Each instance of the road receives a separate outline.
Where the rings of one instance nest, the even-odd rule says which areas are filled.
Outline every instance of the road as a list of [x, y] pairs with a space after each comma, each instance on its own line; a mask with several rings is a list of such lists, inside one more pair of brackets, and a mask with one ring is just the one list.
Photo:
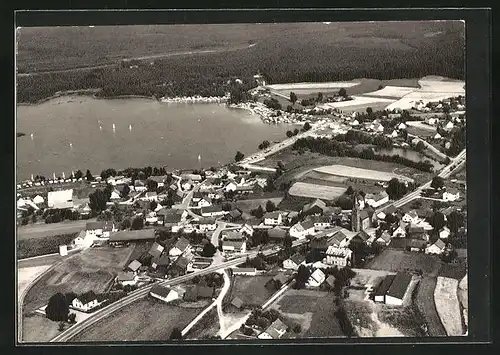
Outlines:
[[[132, 292], [125, 297], [103, 308], [96, 311], [88, 318], [83, 321], [76, 324], [61, 333], [49, 342], [66, 342], [81, 332], [88, 327], [103, 319], [122, 308], [148, 295], [153, 285], [149, 285]], [[245, 262], [249, 258], [255, 258], [261, 251], [253, 251], [242, 257], [227, 261], [221, 264], [216, 265], [184, 275], [165, 281], [157, 283], [154, 285], [171, 286], [183, 283], [197, 276], [200, 276], [214, 272], [218, 270], [236, 266]], [[280, 251], [272, 248], [261, 252], [266, 256], [278, 253]], [[306, 239], [292, 242], [292, 248], [308, 242]]]
[[17, 231], [17, 239], [22, 240], [32, 238], [43, 238], [49, 236], [79, 232], [85, 228], [87, 222], [94, 221], [96, 219], [91, 219], [87, 220], [69, 221], [57, 223], [46, 224], [42, 223], [23, 226], [18, 226]]
[[[447, 178], [454, 172], [461, 168], [465, 164], [466, 160], [466, 148], [456, 156], [456, 157], [452, 159], [449, 165], [442, 169], [438, 176], [443, 178]], [[402, 206], [416, 198], [418, 198], [423, 190], [429, 188], [431, 184], [432, 180], [420, 186], [416, 189], [393, 203], [393, 205], [397, 208]], [[390, 205], [376, 209], [374, 213], [377, 214], [385, 209]]]

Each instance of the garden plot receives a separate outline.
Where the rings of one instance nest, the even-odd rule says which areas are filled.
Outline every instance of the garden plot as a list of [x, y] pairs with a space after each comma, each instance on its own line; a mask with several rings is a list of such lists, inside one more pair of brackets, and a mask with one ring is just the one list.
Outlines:
[[396, 178], [400, 180], [413, 180], [404, 176], [391, 173], [373, 170], [358, 168], [342, 165], [331, 165], [314, 169], [316, 172], [351, 178], [371, 180], [380, 181], [389, 181], [393, 178]]
[[317, 198], [329, 200], [332, 200], [342, 195], [346, 191], [346, 187], [340, 187], [330, 186], [311, 184], [300, 182], [296, 182], [289, 190], [289, 195], [296, 196], [312, 198]]
[[448, 336], [460, 336], [464, 334], [464, 328], [463, 330], [461, 315], [459, 301], [457, 296], [458, 280], [450, 278], [438, 277], [436, 287], [434, 293], [434, 297], [437, 311], [446, 330]]
[[366, 96], [385, 97], [399, 99], [408, 94], [413, 92], [419, 89], [412, 87], [405, 87], [391, 86], [387, 86], [382, 89], [364, 94], [362, 96]]

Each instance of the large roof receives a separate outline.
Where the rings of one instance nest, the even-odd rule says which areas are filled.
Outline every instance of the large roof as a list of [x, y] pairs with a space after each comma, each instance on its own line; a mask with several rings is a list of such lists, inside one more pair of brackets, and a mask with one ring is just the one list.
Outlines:
[[396, 275], [387, 275], [383, 280], [378, 286], [374, 293], [375, 296], [385, 296], [385, 295], [390, 287]]
[[169, 287], [167, 287], [159, 285], [154, 285], [151, 289], [150, 293], [153, 293], [161, 297], [167, 297], [171, 290]]
[[190, 245], [189, 241], [185, 238], [184, 237], [180, 237], [175, 244], [175, 246], [174, 247], [182, 251], [183, 251]]
[[409, 285], [411, 281], [412, 277], [410, 274], [402, 272], [398, 272], [400, 273], [397, 273], [392, 283], [387, 292], [387, 296], [389, 296], [394, 297], [399, 299], [403, 299], [404, 296]]
[[120, 231], [117, 232], [110, 235], [109, 241], [113, 242], [114, 241], [123, 241], [144, 240], [155, 239], [154, 230], [152, 229], [142, 229], [142, 230]]
[[56, 191], [52, 191], [48, 192], [48, 196], [47, 200], [49, 209], [50, 208], [72, 208], [73, 206], [73, 189], [67, 189], [69, 190]]
[[77, 299], [78, 299], [83, 303], [81, 304], [86, 304], [97, 299], [96, 294], [92, 291], [91, 290], [89, 291], [84, 293], [78, 296]]

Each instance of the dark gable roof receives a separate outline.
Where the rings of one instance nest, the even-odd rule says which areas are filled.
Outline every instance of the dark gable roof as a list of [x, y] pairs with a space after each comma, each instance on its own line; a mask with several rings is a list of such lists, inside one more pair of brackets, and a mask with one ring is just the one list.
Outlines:
[[221, 206], [217, 205], [211, 205], [213, 206], [203, 207], [201, 208], [201, 212], [204, 213], [220, 212], [223, 211]]
[[388, 206], [384, 211], [384, 213], [389, 214], [393, 214], [397, 211], [396, 207], [392, 204]]
[[189, 241], [185, 238], [184, 237], [180, 237], [177, 241], [175, 245], [175, 249], [176, 248], [180, 250], [183, 251], [190, 245]]
[[176, 261], [174, 265], [183, 269], [187, 268], [188, 263], [189, 265], [189, 260], [184, 257], [179, 257]]
[[358, 238], [365, 242], [369, 239], [370, 239], [370, 236], [363, 230], [362, 230], [357, 234], [356, 233], [355, 238]]
[[410, 274], [402, 272], [398, 272], [395, 277], [392, 283], [387, 292], [387, 296], [391, 296], [399, 299], [403, 299], [405, 293], [412, 279], [412, 277]]
[[409, 228], [409, 232], [410, 234], [419, 233], [425, 233], [425, 231], [423, 227], [419, 226], [410, 226]]
[[172, 290], [168, 287], [166, 287], [158, 285], [154, 285], [151, 290], [150, 293], [153, 293], [161, 297], [167, 297], [167, 296], [171, 291]]
[[134, 280], [135, 276], [136, 275], [132, 272], [119, 272], [117, 276], [117, 281], [130, 281]]
[[152, 229], [142, 229], [142, 230], [120, 231], [111, 234], [109, 240], [109, 241], [113, 242], [114, 241], [123, 241], [140, 240], [144, 240], [155, 239], [154, 230]]
[[155, 242], [152, 246], [148, 252], [148, 254], [152, 255], [154, 257], [158, 258], [162, 254], [164, 247], [159, 244]]
[[319, 208], [322, 210], [323, 210], [327, 207], [325, 202], [319, 199], [317, 199], [311, 203], [304, 205], [303, 210], [303, 212], [307, 212], [311, 209], [315, 207]]
[[268, 236], [271, 238], [277, 238], [281, 239], [285, 238], [285, 237], [287, 233], [285, 230], [278, 227], [275, 227], [269, 230], [268, 231]]
[[444, 241], [440, 239], [439, 239], [433, 244], [437, 247], [442, 250], [443, 249], [444, 249], [446, 245]]
[[314, 227], [314, 222], [311, 220], [307, 220], [299, 223], [301, 224], [301, 226], [305, 229], [303, 230], [307, 230]]
[[272, 211], [274, 212], [268, 212], [264, 214], [264, 218], [267, 219], [265, 218], [274, 219], [278, 219], [281, 214], [282, 216], [281, 212], [277, 211]]
[[333, 235], [328, 241], [331, 242], [329, 241], [335, 242], [339, 244], [348, 237], [341, 231], [339, 231]]
[[296, 253], [290, 257], [290, 260], [294, 262], [296, 265], [300, 265], [305, 259], [306, 258], [302, 255], [298, 253]]
[[234, 209], [229, 212], [229, 215], [234, 218], [240, 217], [242, 214], [238, 209]]
[[97, 297], [95, 293], [91, 290], [89, 291], [84, 293], [78, 296], [77, 299], [79, 299], [84, 305], [88, 303], [97, 299]]
[[128, 268], [132, 270], [132, 271], [136, 271], [143, 265], [137, 260], [133, 260], [128, 266]]
[[375, 291], [374, 294], [376, 296], [385, 296], [385, 295], [389, 289], [394, 280], [396, 275], [387, 275], [379, 285]]
[[157, 264], [159, 266], [168, 266], [170, 263], [170, 259], [167, 253], [164, 253], [158, 258], [153, 259], [153, 262]]
[[363, 220], [369, 218], [369, 215], [367, 210], [363, 210], [359, 212], [359, 216], [361, 220]]

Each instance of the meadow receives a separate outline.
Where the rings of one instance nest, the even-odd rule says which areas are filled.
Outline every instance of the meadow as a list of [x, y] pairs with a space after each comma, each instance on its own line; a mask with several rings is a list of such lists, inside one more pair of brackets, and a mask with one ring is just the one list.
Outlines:
[[[36, 102], [59, 91], [96, 88], [102, 88], [100, 95], [107, 97], [120, 95], [175, 96], [200, 94], [208, 96], [224, 94], [226, 81], [232, 77], [242, 78], [244, 90], [254, 86], [253, 75], [260, 70], [271, 83], [348, 81], [354, 78], [376, 78], [382, 80], [398, 78], [419, 78], [428, 75], [441, 75], [452, 78], [464, 79], [464, 37], [463, 24], [458, 22], [387, 22], [385, 23], [332, 23], [328, 25], [318, 23], [213, 25], [151, 26], [133, 26], [58, 28], [24, 28], [19, 31], [17, 65], [18, 69], [17, 88], [18, 102]], [[119, 64], [121, 59], [135, 59], [137, 68]], [[53, 72], [36, 75], [25, 74], [44, 70]], [[425, 34], [440, 33], [431, 37]]]

